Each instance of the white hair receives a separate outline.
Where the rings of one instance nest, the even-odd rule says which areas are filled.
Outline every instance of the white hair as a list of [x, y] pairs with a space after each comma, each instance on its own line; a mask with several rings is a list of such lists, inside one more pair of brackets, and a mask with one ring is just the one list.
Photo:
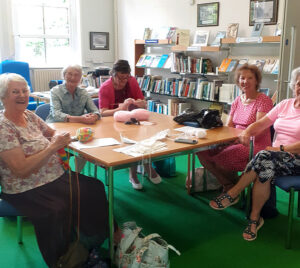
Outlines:
[[289, 83], [290, 89], [294, 90], [296, 82], [297, 82], [297, 79], [300, 74], [300, 67], [297, 68], [296, 68], [292, 71], [291, 75], [290, 84]]
[[81, 66], [77, 64], [72, 64], [65, 66], [62, 71], [62, 73], [63, 79], [66, 73], [69, 69], [73, 69], [77, 71], [82, 75], [83, 71]]
[[0, 75], [0, 98], [2, 101], [5, 97], [7, 93], [8, 87], [10, 82], [21, 82], [25, 84], [29, 91], [30, 89], [27, 82], [24, 77], [18, 74], [14, 73], [5, 73]]

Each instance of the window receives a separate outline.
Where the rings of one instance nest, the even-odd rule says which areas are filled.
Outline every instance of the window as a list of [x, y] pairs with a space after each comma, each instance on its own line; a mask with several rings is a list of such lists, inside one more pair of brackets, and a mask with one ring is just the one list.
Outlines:
[[75, 0], [13, 0], [13, 20], [15, 43], [16, 59], [29, 62], [31, 66], [62, 66], [74, 60], [74, 49], [76, 41], [76, 36], [72, 36], [72, 28], [76, 22], [72, 17], [77, 17], [71, 14], [74, 9]]

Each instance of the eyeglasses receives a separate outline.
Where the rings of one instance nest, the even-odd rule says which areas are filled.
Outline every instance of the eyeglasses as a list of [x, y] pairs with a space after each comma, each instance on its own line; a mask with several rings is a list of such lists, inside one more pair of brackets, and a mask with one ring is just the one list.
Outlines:
[[135, 118], [130, 118], [130, 120], [126, 121], [125, 124], [128, 125], [137, 124], [135, 125], [140, 125], [140, 122]]
[[115, 76], [118, 80], [124, 82], [122, 81], [126, 81], [132, 76], [129, 74], [125, 76], [121, 77], [117, 74]]

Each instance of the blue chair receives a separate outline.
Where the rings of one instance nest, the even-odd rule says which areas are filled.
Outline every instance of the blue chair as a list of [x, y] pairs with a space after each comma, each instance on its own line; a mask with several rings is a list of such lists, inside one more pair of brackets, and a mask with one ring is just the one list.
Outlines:
[[0, 217], [8, 217], [13, 216], [17, 217], [17, 227], [18, 239], [18, 243], [21, 244], [23, 243], [23, 238], [22, 240], [23, 235], [22, 230], [22, 218], [21, 213], [20, 213], [11, 205], [6, 201], [2, 199], [0, 199]]
[[289, 199], [288, 220], [288, 227], [286, 239], [286, 248], [289, 249], [291, 248], [291, 236], [293, 219], [294, 205], [295, 191], [299, 192], [298, 193], [298, 199], [297, 216], [300, 217], [300, 175], [298, 176], [287, 176], [277, 177], [275, 180], [275, 185], [281, 189], [287, 192], [289, 192]]
[[[33, 91], [32, 86], [30, 79], [30, 77], [29, 64], [25, 62], [9, 60], [6, 60], [0, 63], [0, 74], [5, 73], [15, 73], [23, 76], [27, 82], [30, 88], [31, 93]], [[37, 106], [37, 102], [33, 100], [35, 99], [31, 97], [29, 99], [29, 103], [27, 109], [30, 110], [35, 110]]]
[[37, 115], [42, 119], [45, 121], [50, 112], [50, 104], [48, 103], [44, 104], [42, 104], [37, 107], [35, 111], [36, 115]]
[[99, 98], [93, 98], [93, 101], [97, 108], [99, 109]]

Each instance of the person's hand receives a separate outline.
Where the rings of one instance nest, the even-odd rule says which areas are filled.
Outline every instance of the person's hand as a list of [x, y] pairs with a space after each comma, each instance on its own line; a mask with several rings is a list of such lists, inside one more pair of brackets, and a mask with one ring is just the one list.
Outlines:
[[124, 102], [124, 104], [128, 105], [133, 104], [134, 104], [135, 100], [132, 98], [127, 98]]
[[80, 117], [82, 117], [82, 121], [80, 122], [87, 124], [93, 124], [98, 120], [98, 116], [97, 114], [89, 113], [90, 114], [85, 114]]
[[271, 151], [280, 151], [280, 147], [276, 147], [268, 146], [264, 149], [266, 150]]
[[71, 142], [71, 137], [69, 132], [64, 132], [57, 134], [52, 137], [50, 145], [53, 147], [54, 151], [56, 151], [60, 149], [67, 145]]
[[239, 136], [238, 138], [240, 143], [244, 145], [244, 146], [248, 146], [250, 142], [250, 136], [245, 129]]
[[135, 100], [134, 104], [138, 106], [140, 108], [146, 109], [147, 105], [147, 101], [145, 100], [137, 99], [139, 100]]

